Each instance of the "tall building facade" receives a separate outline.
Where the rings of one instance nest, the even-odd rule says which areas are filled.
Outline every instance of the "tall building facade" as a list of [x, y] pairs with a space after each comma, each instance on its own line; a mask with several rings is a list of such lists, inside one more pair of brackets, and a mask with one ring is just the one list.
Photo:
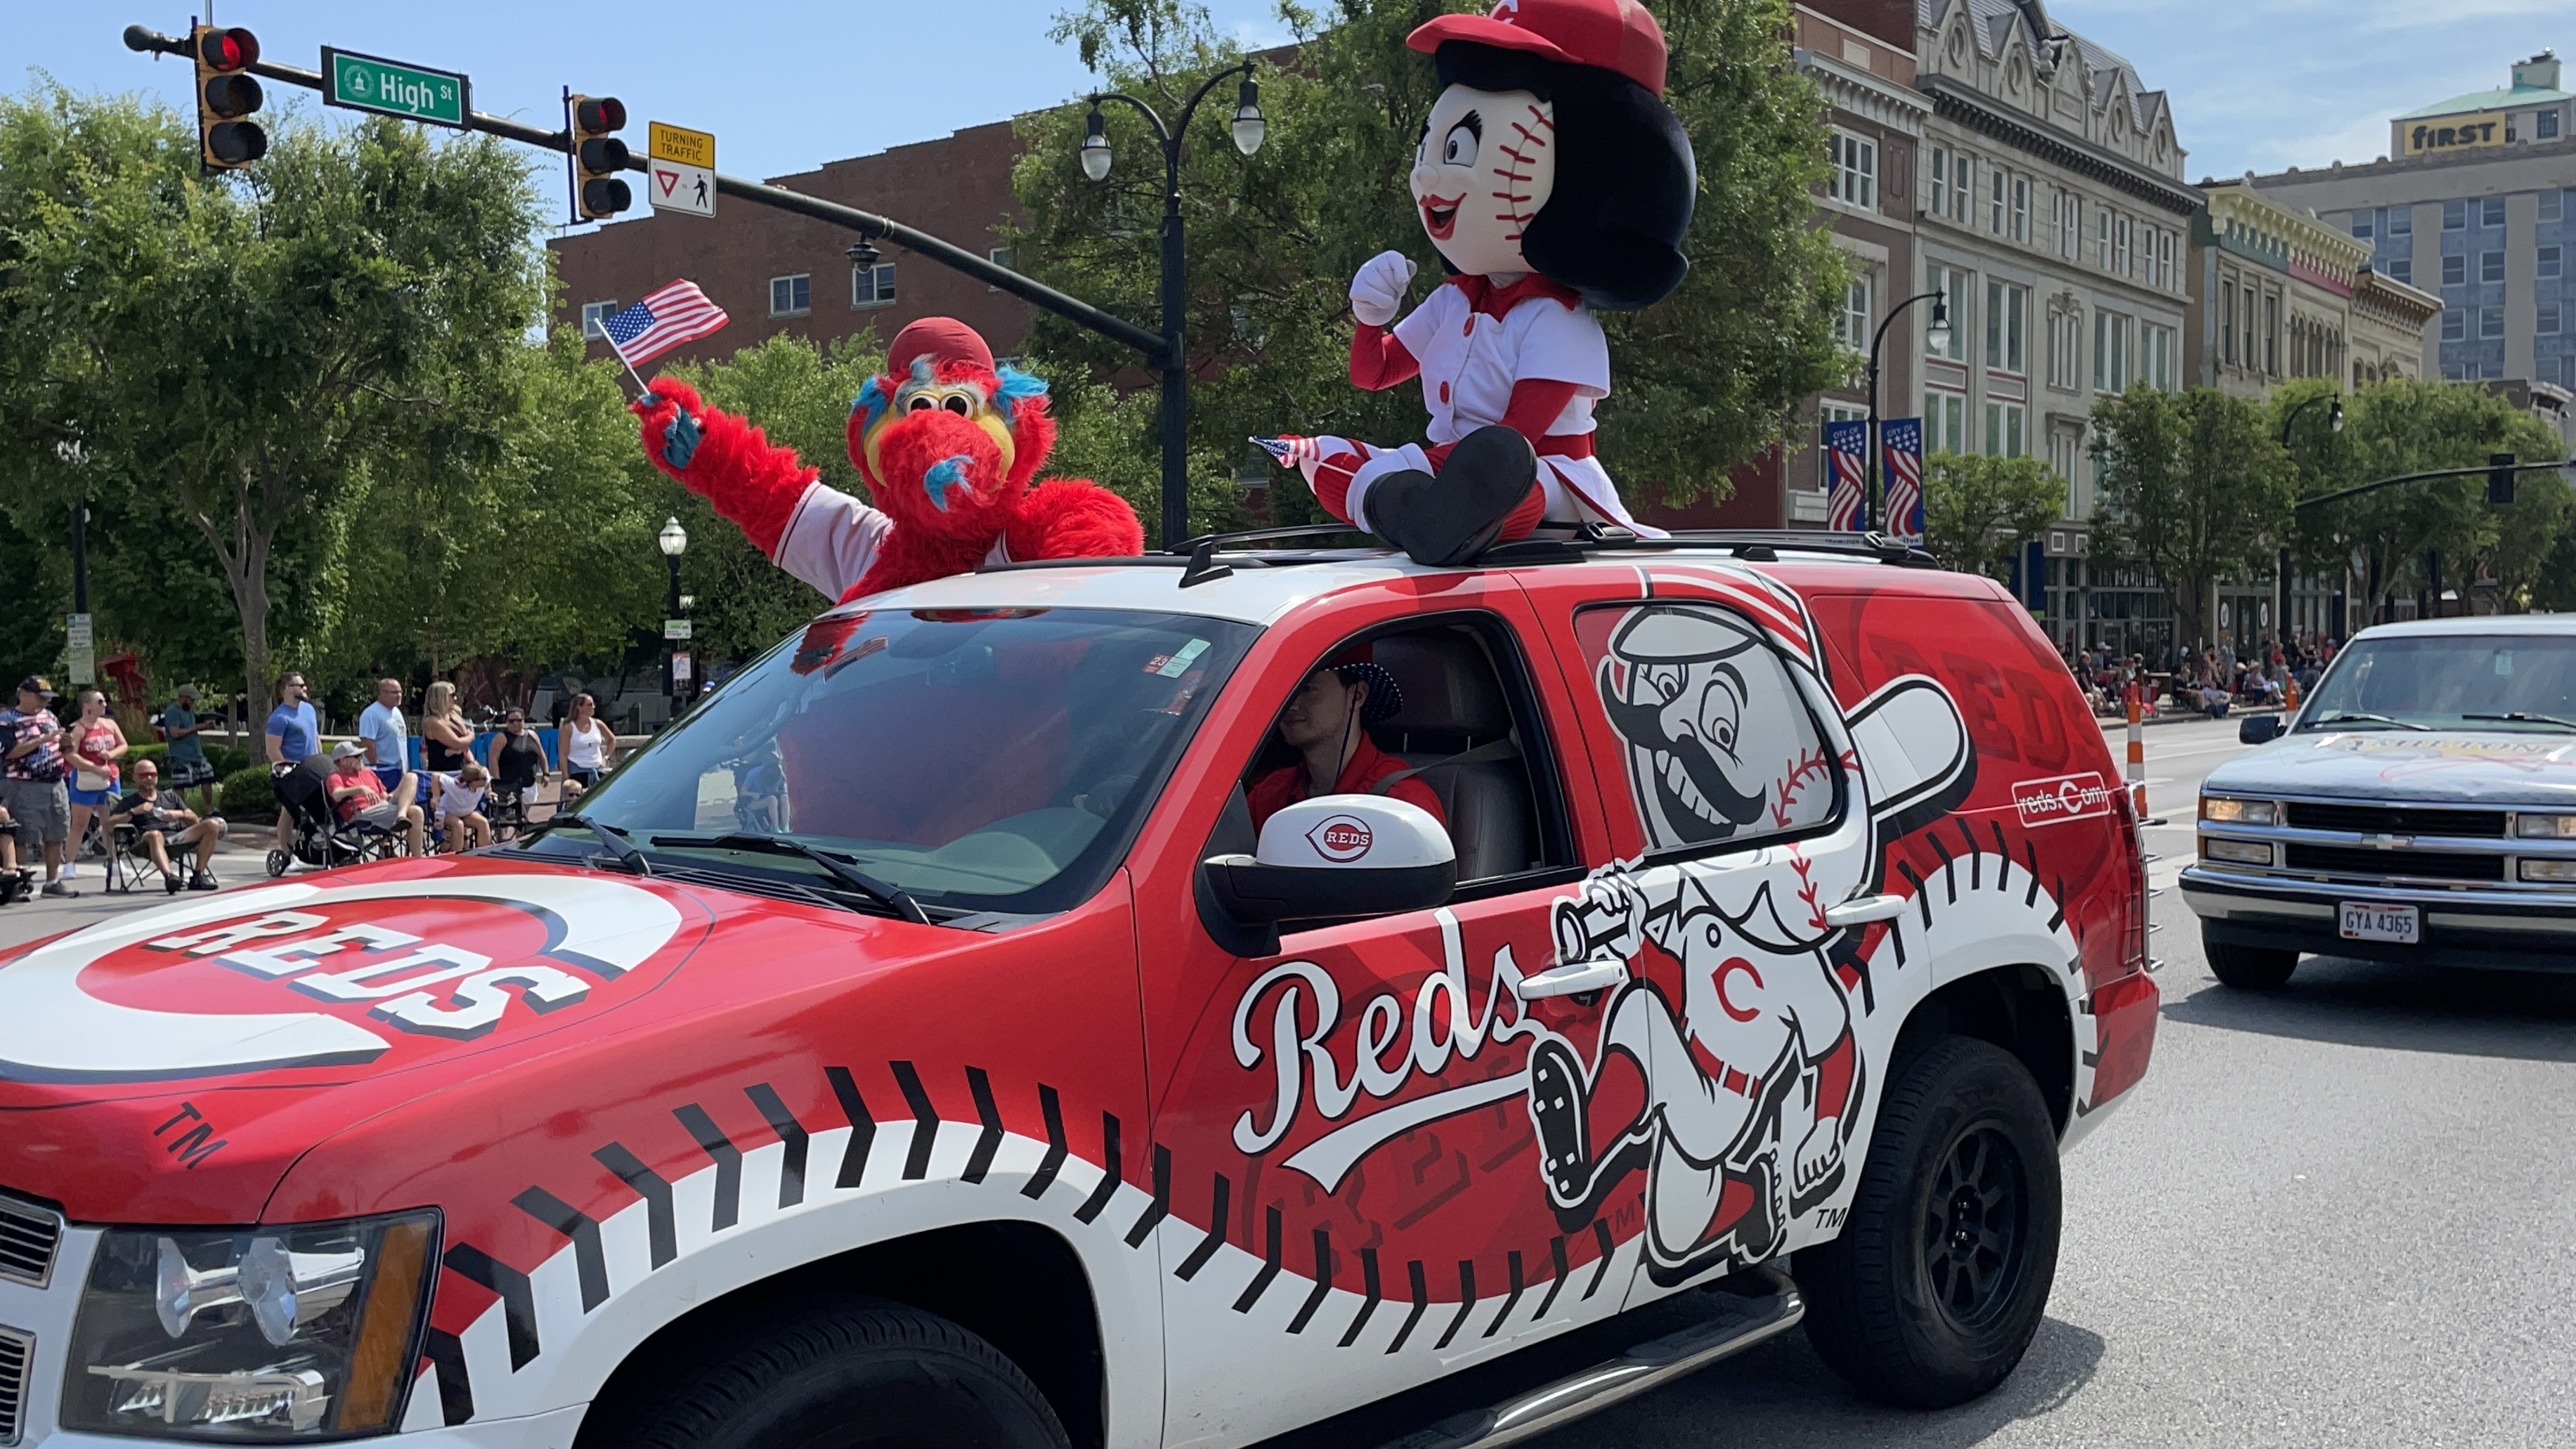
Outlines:
[[2576, 97], [2561, 88], [2561, 62], [2547, 51], [2512, 66], [2509, 86], [2452, 98], [2390, 120], [2390, 153], [2369, 164], [2249, 176], [2244, 184], [2294, 210], [2311, 213], [2369, 248], [2373, 272], [2440, 296], [2443, 311], [2421, 347], [2421, 375], [2454, 380], [2516, 381], [2554, 390], [2576, 388], [2576, 281], [2568, 267], [2576, 257]]
[[2422, 376], [2427, 339], [2444, 307], [2440, 296], [2406, 284], [2375, 269], [2371, 244], [2240, 183], [2205, 186], [2206, 208], [2193, 222], [2185, 372], [2191, 383], [2258, 398], [2287, 378], [2326, 377], [2355, 388], [2384, 378]]
[[[2182, 386], [2190, 223], [2200, 199], [2182, 180], [2184, 159], [2164, 92], [2149, 89], [2127, 60], [2059, 26], [2039, 0], [1917, 0], [1917, 84], [1934, 106], [1921, 145], [1916, 219], [1924, 262], [1919, 288], [1945, 294], [1951, 330], [1947, 347], [1927, 354], [1920, 400], [1926, 451], [2041, 457], [2067, 484], [2063, 518], [2025, 548], [2016, 587], [2053, 636], [2066, 642], [2124, 641], [2170, 614], [2153, 583], [2089, 555], [2088, 534], [2094, 500], [2088, 422], [2096, 397], [2136, 386]], [[1911, 324], [1921, 338], [1931, 317], [1919, 306]]]

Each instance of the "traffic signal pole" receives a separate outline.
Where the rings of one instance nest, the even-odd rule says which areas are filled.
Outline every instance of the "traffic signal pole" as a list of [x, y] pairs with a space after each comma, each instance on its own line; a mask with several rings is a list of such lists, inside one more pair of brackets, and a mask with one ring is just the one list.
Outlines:
[[[719, 174], [716, 179], [719, 194], [849, 228], [868, 241], [889, 241], [931, 261], [963, 273], [1144, 354], [1149, 366], [1161, 366], [1168, 348], [1164, 337], [1027, 277], [971, 251], [881, 215], [765, 183]], [[477, 111], [466, 111], [463, 127], [559, 153], [569, 153], [576, 142], [567, 131], [549, 131]], [[124, 31], [124, 43], [133, 51], [187, 56], [188, 42], [134, 24]], [[276, 81], [320, 91], [324, 78], [317, 72], [260, 60], [247, 67], [253, 73]], [[648, 173], [647, 161], [630, 157], [624, 169]]]

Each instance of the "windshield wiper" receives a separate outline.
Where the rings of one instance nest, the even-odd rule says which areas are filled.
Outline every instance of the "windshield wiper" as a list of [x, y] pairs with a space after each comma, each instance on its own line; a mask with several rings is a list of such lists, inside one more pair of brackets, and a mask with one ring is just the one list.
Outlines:
[[624, 838], [630, 832], [578, 814], [558, 814], [535, 828], [530, 839], [561, 826], [576, 825], [588, 828], [607, 848], [618, 868], [640, 876], [649, 876], [653, 872], [642, 852]]
[[2429, 726], [2376, 713], [2359, 711], [2345, 711], [2307, 722], [2302, 729], [2313, 728], [2342, 723], [2378, 723], [2418, 732], [2428, 731]]
[[2466, 720], [2487, 720], [2546, 724], [2576, 733], [2576, 722], [2549, 714], [2519, 711], [2496, 713], [2465, 713], [2460, 717]]
[[912, 895], [808, 844], [788, 837], [738, 833], [709, 836], [657, 834], [649, 838], [657, 845], [667, 843], [699, 848], [739, 850], [760, 853], [795, 855], [815, 863], [841, 882], [906, 920], [925, 925], [933, 924], [922, 906]]

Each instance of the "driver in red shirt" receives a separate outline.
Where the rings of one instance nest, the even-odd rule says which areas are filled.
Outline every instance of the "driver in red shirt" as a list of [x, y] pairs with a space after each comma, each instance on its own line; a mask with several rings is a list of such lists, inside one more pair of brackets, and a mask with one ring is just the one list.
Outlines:
[[[1330, 658], [1312, 673], [1288, 703], [1277, 725], [1278, 738], [1302, 756], [1301, 761], [1260, 774], [1247, 788], [1246, 800], [1256, 832], [1276, 811], [1298, 801], [1325, 794], [1371, 794], [1382, 780], [1410, 768], [1401, 760], [1385, 753], [1369, 738], [1365, 726], [1383, 722], [1400, 712], [1403, 700], [1399, 685], [1362, 645]], [[1425, 809], [1446, 828], [1445, 812], [1435, 792], [1418, 776], [1408, 776], [1381, 793]]]

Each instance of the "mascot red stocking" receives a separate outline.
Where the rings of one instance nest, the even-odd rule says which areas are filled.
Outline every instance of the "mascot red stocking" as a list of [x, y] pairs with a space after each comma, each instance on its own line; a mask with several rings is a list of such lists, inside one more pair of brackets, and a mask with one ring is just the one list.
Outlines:
[[890, 347], [886, 374], [869, 379], [855, 401], [847, 429], [848, 454], [871, 492], [875, 507], [829, 487], [791, 449], [774, 446], [748, 421], [710, 408], [683, 382], [662, 376], [636, 404], [645, 452], [655, 465], [709, 502], [779, 566], [838, 602], [1012, 560], [1133, 555], [1142, 551], [1142, 527], [1125, 501], [1089, 480], [1031, 481], [1047, 459], [1055, 434], [1043, 381], [1010, 367], [997, 367], [984, 339], [954, 318], [922, 318], [901, 330]]
[[1637, 0], [1499, 0], [1489, 15], [1443, 15], [1414, 30], [1407, 44], [1432, 55], [1444, 89], [1431, 110], [1409, 182], [1423, 226], [1452, 276], [1398, 321], [1416, 267], [1402, 252], [1387, 250], [1363, 265], [1352, 283], [1351, 381], [1373, 391], [1419, 378], [1430, 415], [1427, 443], [1387, 448], [1330, 437], [1271, 440], [1264, 445], [1301, 468], [1325, 509], [1433, 566], [1468, 562], [1491, 544], [1529, 535], [1541, 521], [1606, 523], [1661, 537], [1632, 518], [1593, 452], [1594, 405], [1609, 393], [1608, 349], [1594, 311], [1641, 309], [1671, 292], [1687, 269], [1678, 245], [1689, 224], [1697, 179], [1684, 129], [1661, 100], [1667, 52], [1660, 26]]

